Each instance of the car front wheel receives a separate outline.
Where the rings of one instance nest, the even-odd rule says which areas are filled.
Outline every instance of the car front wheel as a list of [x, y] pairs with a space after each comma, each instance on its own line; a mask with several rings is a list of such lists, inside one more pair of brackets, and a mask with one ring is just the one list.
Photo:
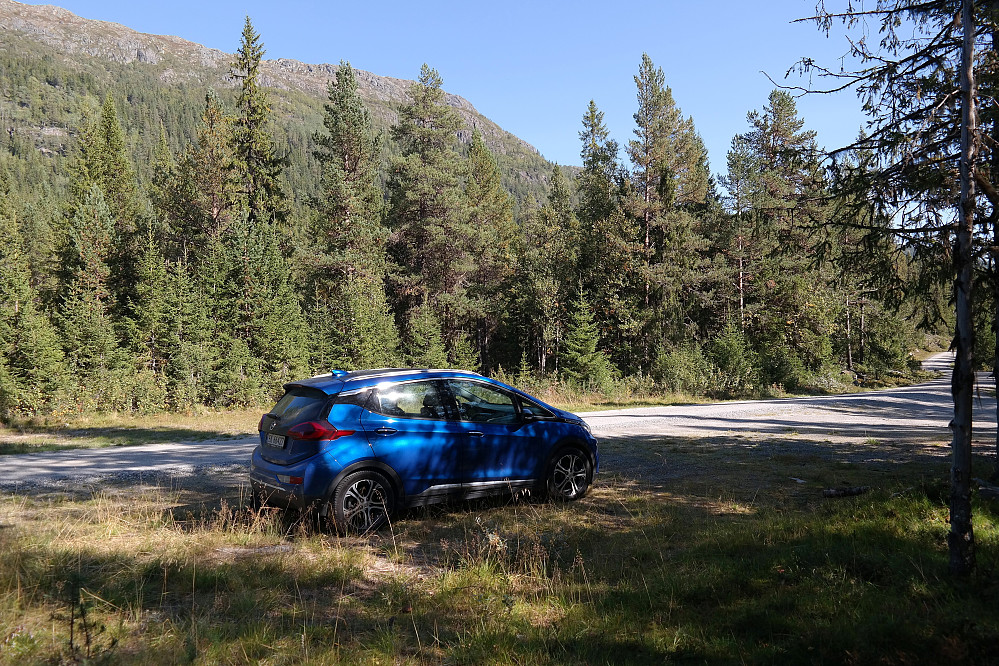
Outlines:
[[380, 473], [370, 470], [364, 470], [350, 474], [339, 483], [331, 494], [328, 514], [333, 520], [338, 531], [363, 534], [378, 529], [387, 524], [394, 508], [394, 495], [387, 479]]
[[559, 451], [551, 460], [546, 477], [546, 495], [548, 499], [565, 501], [579, 499], [586, 493], [592, 478], [592, 467], [589, 460], [583, 452], [574, 448], [567, 448]]

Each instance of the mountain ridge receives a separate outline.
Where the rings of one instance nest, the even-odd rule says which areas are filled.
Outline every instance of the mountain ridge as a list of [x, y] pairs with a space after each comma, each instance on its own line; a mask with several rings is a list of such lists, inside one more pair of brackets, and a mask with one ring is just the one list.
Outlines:
[[[140, 32], [118, 23], [84, 18], [56, 5], [31, 5], [9, 0], [0, 0], [0, 30], [19, 33], [51, 48], [67, 57], [82, 56], [100, 59], [122, 65], [136, 64], [159, 69], [159, 78], [165, 85], [190, 82], [212, 87], [234, 87], [235, 83], [226, 75], [233, 55], [180, 37]], [[328, 84], [340, 66], [327, 63], [312, 64], [288, 58], [263, 60], [261, 67], [261, 81], [266, 87], [300, 92], [312, 97], [325, 99]], [[459, 136], [465, 142], [469, 141], [473, 130], [478, 129], [492, 151], [510, 155], [525, 152], [541, 157], [535, 147], [509, 132], [477, 111], [472, 103], [458, 95], [446, 93], [447, 103], [459, 111], [467, 127]], [[382, 76], [362, 70], [355, 70], [360, 95], [369, 105], [369, 111], [386, 126], [395, 122], [397, 106], [408, 101], [408, 89], [412, 81]]]

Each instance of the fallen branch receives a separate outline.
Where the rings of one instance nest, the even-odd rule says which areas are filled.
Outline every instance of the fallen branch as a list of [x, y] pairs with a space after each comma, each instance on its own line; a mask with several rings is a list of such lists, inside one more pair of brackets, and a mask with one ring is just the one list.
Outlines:
[[999, 487], [978, 478], [973, 479], [979, 484], [979, 496], [986, 499], [999, 499]]
[[838, 489], [831, 488], [823, 490], [823, 496], [829, 498], [855, 496], [865, 493], [870, 490], [870, 486], [860, 486], [858, 487], [854, 487]]

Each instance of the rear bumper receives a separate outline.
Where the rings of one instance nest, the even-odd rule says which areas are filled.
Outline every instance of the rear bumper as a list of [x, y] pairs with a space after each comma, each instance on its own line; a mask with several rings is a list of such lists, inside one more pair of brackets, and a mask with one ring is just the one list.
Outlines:
[[[250, 472], [250, 483], [254, 501], [267, 505], [305, 510], [325, 499], [326, 486], [329, 480], [323, 469], [317, 471], [314, 459], [290, 466], [282, 466], [267, 462], [261, 458], [259, 451], [255, 450], [251, 459]], [[290, 477], [302, 478], [303, 483], [289, 483]]]

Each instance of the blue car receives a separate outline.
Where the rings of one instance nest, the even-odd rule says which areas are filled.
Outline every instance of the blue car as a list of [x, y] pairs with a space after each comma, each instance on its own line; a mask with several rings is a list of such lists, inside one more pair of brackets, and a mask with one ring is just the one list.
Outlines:
[[260, 443], [252, 454], [250, 477], [255, 502], [307, 510], [313, 508], [339, 531], [367, 532], [383, 526], [398, 508], [528, 490], [533, 497], [572, 501], [584, 496], [598, 467], [597, 442], [586, 423], [574, 414], [554, 408], [517, 389], [475, 373], [460, 370], [380, 369], [349, 372], [339, 371], [285, 385], [285, 394], [259, 422]]

